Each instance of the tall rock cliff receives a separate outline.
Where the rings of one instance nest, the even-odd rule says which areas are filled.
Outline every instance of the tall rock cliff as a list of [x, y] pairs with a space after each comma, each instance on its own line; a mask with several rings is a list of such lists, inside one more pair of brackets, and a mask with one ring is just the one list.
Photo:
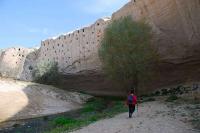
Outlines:
[[133, 0], [127, 4], [122, 8], [116, 12], [112, 15], [112, 19], [116, 20], [122, 17], [130, 15], [135, 21], [145, 20], [151, 25], [155, 34], [154, 39], [154, 43], [158, 49], [159, 52], [163, 60], [165, 60], [171, 63], [179, 63], [184, 62], [185, 59], [192, 56], [199, 56], [200, 48], [200, 1], [198, 0], [141, 0]]
[[[158, 68], [154, 68], [154, 74], [148, 83], [140, 84], [140, 93], [146, 93], [159, 88], [172, 85], [181, 84], [187, 82], [192, 82], [200, 80], [200, 18], [200, 0], [136, 0], [132, 0], [112, 15], [112, 20], [116, 20], [122, 17], [126, 16], [130, 16], [136, 21], [145, 21], [151, 25], [154, 34], [153, 43], [157, 48], [161, 58], [161, 61]], [[110, 81], [107, 80], [100, 74], [89, 73], [85, 75], [74, 75], [66, 79], [66, 84], [69, 84], [71, 88], [81, 88], [88, 91], [92, 93], [110, 94], [115, 95], [124, 95], [123, 90], [113, 85]]]
[[136, 21], [145, 21], [149, 23], [152, 27], [154, 35], [153, 43], [157, 48], [161, 58], [161, 62], [158, 68], [155, 68], [155, 72], [156, 76], [152, 77], [152, 81], [148, 85], [146, 84], [140, 85], [144, 93], [154, 89], [166, 86], [188, 82], [199, 81], [200, 79], [200, 42], [200, 0], [137, 0], [132, 0], [119, 10], [112, 15], [112, 19], [115, 20], [128, 15], [132, 17]]
[[84, 27], [80, 29], [75, 30], [75, 31], [64, 34], [57, 37], [50, 38], [43, 41], [42, 41], [39, 54], [38, 57], [38, 62], [57, 62], [59, 67], [60, 71], [65, 74], [71, 74], [78, 73], [78, 72], [91, 70], [95, 71], [99, 71], [101, 68], [101, 64], [98, 57], [98, 50], [102, 36], [104, 32], [104, 30], [109, 23], [110, 22], [110, 18], [106, 18], [102, 19], [99, 19], [93, 24], [87, 27]]
[[8, 77], [18, 79], [22, 79], [22, 75], [21, 75], [24, 70], [24, 63], [28, 54], [33, 51], [33, 49], [23, 48], [17, 47], [19, 48], [9, 48], [1, 51], [0, 54], [0, 70], [1, 76], [6, 77]]
[[[157, 48], [161, 58], [161, 62], [158, 68], [155, 68], [156, 75], [153, 77], [151, 82], [141, 85], [141, 94], [164, 86], [193, 81], [200, 80], [200, 4], [200, 0], [132, 0], [113, 14], [111, 20], [109, 18], [97, 20], [94, 24], [54, 38], [50, 38], [42, 41], [40, 49], [35, 51], [22, 53], [13, 49], [1, 52], [0, 65], [0, 73], [4, 76], [18, 78], [24, 80], [32, 80], [32, 72], [36, 64], [42, 62], [49, 62], [53, 61], [58, 62], [58, 65], [61, 72], [66, 75], [64, 82], [67, 87], [65, 89], [72, 89], [85, 90], [92, 93], [119, 95], [123, 95], [124, 90], [118, 88], [108, 81], [105, 78], [101, 72], [101, 63], [98, 56], [98, 50], [102, 36], [106, 27], [112, 20], [116, 20], [129, 15], [136, 21], [146, 21], [151, 25], [154, 33], [153, 44]], [[24, 57], [21, 56], [23, 53]]]
[[104, 19], [99, 19], [93, 24], [87, 27], [82, 28], [59, 36], [46, 39], [42, 41], [39, 49], [14, 48], [4, 49], [0, 54], [1, 55], [0, 62], [0, 72], [3, 77], [8, 77], [28, 81], [32, 81], [33, 77], [32, 76], [36, 65], [42, 63], [47, 63], [56, 62], [58, 63], [59, 71], [63, 74], [74, 74], [85, 71], [101, 71], [101, 63], [98, 56], [98, 50], [102, 36], [103, 36], [104, 30], [109, 23], [111, 18], [102, 18]]

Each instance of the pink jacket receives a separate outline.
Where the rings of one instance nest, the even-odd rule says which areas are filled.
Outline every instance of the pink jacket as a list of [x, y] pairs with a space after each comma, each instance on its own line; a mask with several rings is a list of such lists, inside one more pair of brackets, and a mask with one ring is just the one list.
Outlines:
[[[131, 95], [133, 96], [133, 98], [132, 105], [136, 105], [137, 103], [137, 96], [135, 95], [129, 94], [128, 97]], [[127, 105], [129, 105], [129, 102], [127, 97], [127, 103], [126, 101]]]

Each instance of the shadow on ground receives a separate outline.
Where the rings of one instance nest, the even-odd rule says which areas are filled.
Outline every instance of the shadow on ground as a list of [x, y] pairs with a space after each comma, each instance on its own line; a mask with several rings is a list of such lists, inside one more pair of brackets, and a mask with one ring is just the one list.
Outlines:
[[[38, 117], [46, 116], [56, 114], [58, 114], [72, 110], [80, 108], [82, 103], [88, 98], [90, 98], [86, 95], [84, 95], [77, 93], [67, 92], [63, 90], [58, 89], [51, 86], [22, 82], [14, 81], [2, 80], [4, 81], [0, 81], [1, 83], [0, 92], [0, 96], [2, 100], [0, 102], [0, 117], [1, 123], [0, 125], [2, 128], [12, 126], [16, 127], [24, 121]], [[4, 131], [0, 131], [5, 133], [5, 129]]]

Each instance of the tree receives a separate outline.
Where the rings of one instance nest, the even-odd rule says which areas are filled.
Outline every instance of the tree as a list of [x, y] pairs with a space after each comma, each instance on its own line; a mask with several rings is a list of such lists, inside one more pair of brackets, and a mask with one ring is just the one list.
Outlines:
[[135, 22], [129, 17], [124, 17], [124, 18], [112, 22], [105, 30], [104, 36], [101, 42], [101, 46], [99, 50], [99, 55], [103, 65], [103, 69], [108, 76], [115, 81], [121, 84], [126, 88], [134, 85], [137, 91], [139, 81], [142, 79], [147, 79], [148, 76], [153, 66], [153, 62], [157, 61], [158, 57], [157, 53], [151, 44], [152, 38], [152, 32], [150, 26], [144, 22]]
[[34, 69], [33, 76], [35, 82], [43, 84], [52, 85], [58, 85], [60, 82], [61, 78], [61, 74], [59, 72], [58, 68], [58, 64], [55, 62], [40, 62], [42, 63], [38, 63]]

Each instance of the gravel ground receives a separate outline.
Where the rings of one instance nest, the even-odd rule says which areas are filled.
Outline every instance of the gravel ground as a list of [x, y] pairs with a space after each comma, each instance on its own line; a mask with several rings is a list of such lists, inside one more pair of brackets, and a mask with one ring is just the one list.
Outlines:
[[165, 103], [156, 101], [154, 102], [150, 102], [144, 103], [139, 106], [139, 110], [135, 112], [135, 113], [132, 119], [128, 118], [128, 113], [124, 113], [116, 116], [116, 117], [109, 119], [102, 120], [83, 128], [79, 130], [72, 132], [75, 133], [199, 133], [199, 131], [192, 128], [192, 126], [188, 123], [183, 121], [188, 118], [184, 117], [186, 116], [182, 117], [181, 115], [172, 115], [172, 109]]

